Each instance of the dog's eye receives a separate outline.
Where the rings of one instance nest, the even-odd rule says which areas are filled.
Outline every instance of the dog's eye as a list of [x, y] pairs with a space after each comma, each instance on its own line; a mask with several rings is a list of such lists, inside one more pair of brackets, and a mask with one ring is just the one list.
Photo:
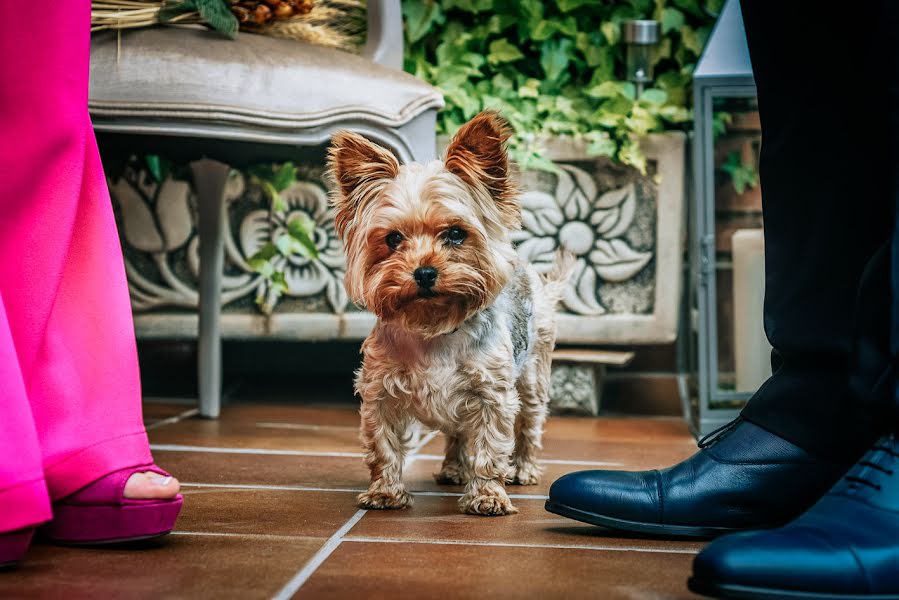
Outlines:
[[445, 237], [448, 242], [453, 245], [460, 245], [467, 237], [467, 232], [459, 227], [452, 227], [445, 231]]
[[388, 234], [385, 239], [386, 243], [391, 249], [396, 250], [403, 240], [403, 235], [395, 231]]

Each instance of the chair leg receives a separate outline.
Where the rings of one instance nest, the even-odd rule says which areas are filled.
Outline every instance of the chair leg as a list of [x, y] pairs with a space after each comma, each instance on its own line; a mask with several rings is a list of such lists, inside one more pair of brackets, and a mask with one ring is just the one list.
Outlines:
[[223, 269], [223, 232], [225, 207], [224, 190], [230, 167], [220, 162], [204, 158], [190, 164], [198, 200], [198, 225], [200, 266], [199, 283], [198, 373], [199, 407], [201, 417], [217, 418], [220, 412], [221, 398], [221, 365], [220, 304]]

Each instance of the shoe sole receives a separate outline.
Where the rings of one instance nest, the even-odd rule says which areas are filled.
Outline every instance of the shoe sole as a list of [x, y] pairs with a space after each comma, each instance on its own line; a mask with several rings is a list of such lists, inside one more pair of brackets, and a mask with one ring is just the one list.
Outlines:
[[162, 532], [131, 537], [81, 541], [73, 540], [73, 541], [48, 538], [41, 538], [46, 542], [57, 546], [74, 547], [91, 547], [108, 546], [133, 543], [148, 541], [164, 537], [170, 534], [171, 530]]
[[[747, 530], [740, 528], [710, 527], [698, 526], [669, 525], [631, 521], [606, 516], [574, 508], [546, 500], [545, 509], [549, 512], [582, 522], [607, 528], [656, 536], [687, 538], [701, 538], [706, 539]], [[761, 529], [765, 527], [757, 527]]]
[[736, 600], [773, 600], [777, 599], [790, 600], [899, 600], [899, 594], [837, 594], [799, 591], [725, 584], [720, 584], [705, 582], [695, 578], [689, 578], [688, 583], [689, 590], [697, 594], [717, 598]]
[[38, 530], [42, 538], [55, 544], [84, 546], [113, 544], [150, 539], [164, 535], [172, 531], [183, 504], [183, 498], [179, 496], [171, 500], [145, 502], [120, 506], [74, 505], [61, 503], [54, 506], [54, 519]]

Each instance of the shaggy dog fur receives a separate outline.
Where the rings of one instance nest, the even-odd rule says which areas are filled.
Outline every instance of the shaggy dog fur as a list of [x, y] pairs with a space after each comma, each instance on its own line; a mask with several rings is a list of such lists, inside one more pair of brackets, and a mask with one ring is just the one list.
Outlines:
[[372, 509], [405, 508], [413, 503], [401, 480], [412, 425], [416, 420], [447, 435], [446, 459], [435, 477], [440, 482], [466, 485], [459, 507], [464, 512], [481, 515], [503, 515], [517, 513], [506, 492], [505, 483], [536, 485], [540, 474], [537, 457], [547, 411], [551, 356], [555, 339], [555, 308], [570, 270], [570, 261], [561, 257], [554, 270], [541, 278], [530, 265], [518, 261], [509, 233], [520, 226], [520, 209], [505, 150], [510, 128], [495, 112], [484, 112], [465, 125], [454, 138], [443, 161], [401, 166], [390, 152], [353, 133], [339, 132], [333, 138], [328, 161], [335, 186], [336, 225], [347, 252], [346, 286], [351, 298], [377, 315], [378, 323], [363, 345], [363, 365], [356, 378], [356, 389], [362, 399], [362, 441], [371, 475], [370, 489], [358, 497], [359, 506]]

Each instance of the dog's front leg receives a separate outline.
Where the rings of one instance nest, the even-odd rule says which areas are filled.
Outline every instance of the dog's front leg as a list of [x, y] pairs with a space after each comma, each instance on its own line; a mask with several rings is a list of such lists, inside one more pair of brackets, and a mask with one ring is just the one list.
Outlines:
[[402, 472], [405, 454], [405, 432], [410, 420], [392, 409], [382, 392], [369, 396], [364, 393], [361, 411], [361, 437], [365, 454], [365, 461], [370, 470], [371, 480], [369, 489], [357, 497], [359, 507], [371, 509], [395, 509], [406, 508], [412, 504], [412, 496], [406, 491], [402, 481]]
[[519, 512], [512, 504], [505, 490], [505, 482], [511, 471], [510, 456], [514, 447], [514, 425], [516, 416], [515, 403], [511, 397], [515, 392], [510, 390], [488, 393], [478, 404], [477, 408], [466, 420], [470, 426], [471, 446], [474, 455], [471, 471], [472, 476], [459, 503], [460, 509], [464, 512], [471, 514], [493, 516], [514, 514]]

